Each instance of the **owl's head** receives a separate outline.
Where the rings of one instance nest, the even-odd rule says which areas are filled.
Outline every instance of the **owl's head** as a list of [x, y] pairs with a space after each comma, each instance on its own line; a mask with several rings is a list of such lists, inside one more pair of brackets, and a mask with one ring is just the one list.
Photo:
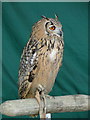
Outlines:
[[62, 27], [61, 23], [58, 21], [58, 16], [55, 15], [55, 19], [52, 18], [48, 18], [44, 16], [42, 16], [45, 21], [44, 26], [46, 33], [46, 34], [51, 35], [56, 35], [62, 37], [63, 34]]
[[32, 29], [32, 35], [38, 39], [49, 36], [56, 35], [59, 37], [63, 37], [62, 25], [61, 24], [58, 19], [58, 16], [55, 15], [55, 19], [51, 18], [48, 18], [44, 16], [41, 17], [43, 18], [36, 23], [34, 25]]

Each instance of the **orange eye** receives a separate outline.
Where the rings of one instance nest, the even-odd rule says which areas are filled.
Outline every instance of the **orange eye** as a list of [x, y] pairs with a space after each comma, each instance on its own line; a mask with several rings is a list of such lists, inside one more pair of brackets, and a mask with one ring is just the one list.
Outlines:
[[53, 26], [48, 29], [52, 30], [56, 30], [54, 29], [57, 27]]

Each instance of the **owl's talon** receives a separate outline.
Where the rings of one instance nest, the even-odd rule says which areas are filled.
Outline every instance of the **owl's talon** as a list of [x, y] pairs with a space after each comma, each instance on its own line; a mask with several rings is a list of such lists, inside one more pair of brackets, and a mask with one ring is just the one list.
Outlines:
[[45, 97], [50, 98], [51, 98], [53, 97], [49, 95], [45, 95]]
[[50, 99], [54, 98], [54, 96], [46, 95], [45, 96], [45, 97]]

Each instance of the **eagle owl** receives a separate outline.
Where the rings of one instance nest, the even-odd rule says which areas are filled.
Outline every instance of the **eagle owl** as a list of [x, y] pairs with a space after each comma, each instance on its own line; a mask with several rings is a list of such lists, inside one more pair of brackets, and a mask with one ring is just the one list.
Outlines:
[[51, 90], [54, 84], [55, 80], [56, 77], [60, 67], [61, 67], [63, 55], [63, 46], [64, 48], [63, 35], [62, 26], [60, 22], [59, 23], [58, 18], [59, 17], [55, 16], [55, 19], [51, 18], [48, 18], [44, 16], [42, 16], [42, 19], [35, 23], [32, 28], [32, 32], [29, 40], [24, 48], [21, 58], [20, 62], [19, 75], [19, 94], [20, 98], [34, 98], [38, 90], [38, 94], [40, 95], [42, 91], [43, 91], [46, 96]]

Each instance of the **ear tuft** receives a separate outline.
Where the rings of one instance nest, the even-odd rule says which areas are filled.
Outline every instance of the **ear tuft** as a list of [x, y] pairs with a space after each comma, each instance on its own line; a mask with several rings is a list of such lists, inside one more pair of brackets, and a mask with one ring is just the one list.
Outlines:
[[58, 20], [58, 16], [59, 15], [55, 14], [55, 20]]
[[48, 18], [42, 15], [41, 17], [45, 19], [50, 20]]

